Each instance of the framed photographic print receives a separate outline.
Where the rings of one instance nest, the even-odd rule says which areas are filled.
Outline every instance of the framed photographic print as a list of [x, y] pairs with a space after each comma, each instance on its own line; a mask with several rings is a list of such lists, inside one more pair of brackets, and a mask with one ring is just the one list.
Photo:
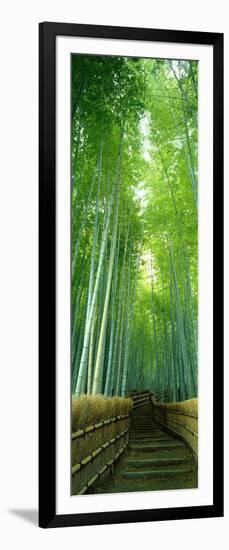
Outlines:
[[40, 27], [39, 172], [40, 234], [39, 243], [40, 275], [39, 476], [39, 526], [52, 527], [223, 516], [223, 34], [56, 23], [41, 23]]

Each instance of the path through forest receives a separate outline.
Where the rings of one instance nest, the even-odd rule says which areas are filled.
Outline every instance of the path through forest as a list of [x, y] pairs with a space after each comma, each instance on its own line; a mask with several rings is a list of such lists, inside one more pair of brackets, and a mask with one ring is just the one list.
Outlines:
[[193, 454], [183, 441], [166, 433], [163, 429], [156, 424], [152, 417], [152, 407], [149, 402], [141, 407], [134, 408], [132, 415], [130, 433], [130, 442], [124, 455], [116, 466], [113, 475], [92, 491], [95, 493], [117, 493], [135, 491], [181, 489], [197, 487], [197, 468]]

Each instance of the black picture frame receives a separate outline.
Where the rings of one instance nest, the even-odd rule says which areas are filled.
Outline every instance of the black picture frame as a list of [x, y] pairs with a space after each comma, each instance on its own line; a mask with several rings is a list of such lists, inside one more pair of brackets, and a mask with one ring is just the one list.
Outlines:
[[[136, 28], [44, 22], [39, 25], [39, 526], [43, 528], [98, 524], [156, 521], [223, 516], [223, 34], [214, 33]], [[214, 333], [213, 344], [213, 384], [214, 388], [213, 407], [213, 505], [154, 509], [56, 515], [56, 395], [55, 391], [56, 371], [56, 205], [56, 171], [55, 167], [56, 153], [56, 40], [57, 36], [73, 36], [131, 40], [209, 45], [213, 46], [213, 196], [214, 203], [213, 224], [213, 240], [214, 251], [213, 262], [213, 329]]]

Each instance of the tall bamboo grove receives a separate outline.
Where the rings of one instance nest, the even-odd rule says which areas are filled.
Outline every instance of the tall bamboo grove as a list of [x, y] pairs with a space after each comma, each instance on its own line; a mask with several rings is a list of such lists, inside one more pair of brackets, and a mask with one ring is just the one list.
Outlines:
[[198, 147], [197, 106], [198, 75], [197, 62], [82, 55], [73, 55], [72, 60], [72, 395], [99, 394], [124, 396], [136, 389], [150, 389], [165, 399], [176, 401], [197, 397], [198, 392], [197, 338], [198, 328], [198, 211], [197, 151]]

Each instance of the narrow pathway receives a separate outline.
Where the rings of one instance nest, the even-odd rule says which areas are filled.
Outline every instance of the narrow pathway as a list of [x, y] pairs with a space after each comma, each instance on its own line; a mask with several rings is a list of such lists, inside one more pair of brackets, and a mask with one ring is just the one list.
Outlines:
[[183, 441], [168, 434], [155, 423], [152, 418], [152, 405], [148, 403], [133, 410], [132, 417], [130, 435], [130, 443], [125, 453], [116, 466], [113, 473], [110, 477], [94, 490], [95, 493], [105, 493], [156, 490], [162, 490], [192, 488], [197, 487], [197, 470], [193, 454]]

